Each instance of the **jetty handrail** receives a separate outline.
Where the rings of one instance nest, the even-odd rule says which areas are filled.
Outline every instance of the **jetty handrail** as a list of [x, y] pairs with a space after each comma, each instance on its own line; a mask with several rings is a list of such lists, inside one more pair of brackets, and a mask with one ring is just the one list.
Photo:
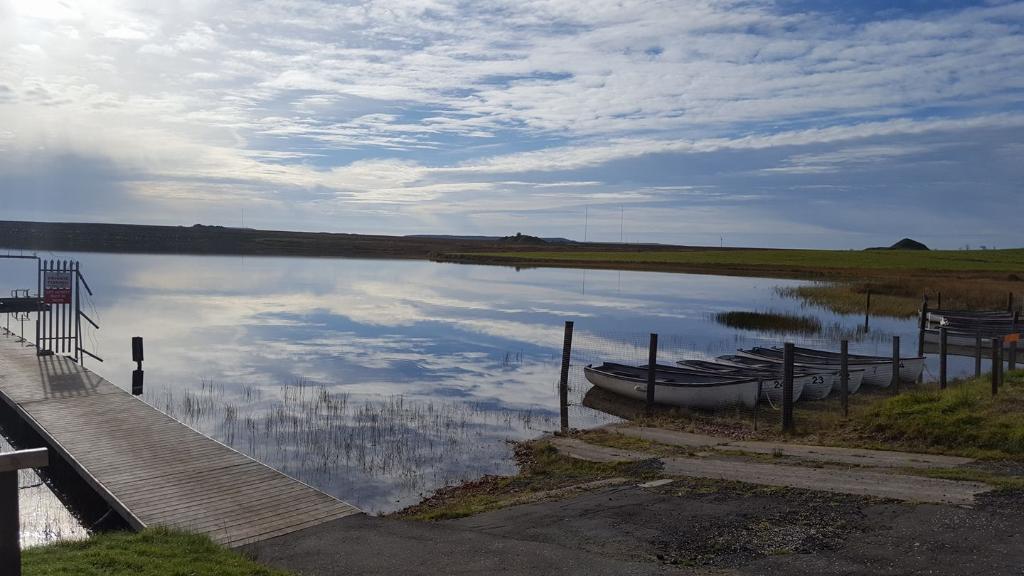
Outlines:
[[0, 453], [0, 574], [15, 576], [21, 576], [19, 497], [19, 470], [23, 469], [47, 467], [49, 463], [48, 448], [38, 448], [19, 451]]

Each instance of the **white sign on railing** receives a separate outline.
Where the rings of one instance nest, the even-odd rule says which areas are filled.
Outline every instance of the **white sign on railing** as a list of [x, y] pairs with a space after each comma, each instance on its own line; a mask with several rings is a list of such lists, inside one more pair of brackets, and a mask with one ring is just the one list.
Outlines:
[[67, 271], [46, 271], [44, 274], [44, 303], [51, 304], [71, 304], [71, 272]]

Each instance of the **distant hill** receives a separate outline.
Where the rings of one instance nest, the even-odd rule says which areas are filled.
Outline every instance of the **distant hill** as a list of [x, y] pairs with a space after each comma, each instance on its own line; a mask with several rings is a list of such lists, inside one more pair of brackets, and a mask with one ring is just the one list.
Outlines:
[[875, 247], [869, 248], [866, 250], [917, 250], [928, 251], [929, 249], [925, 244], [908, 238], [903, 238], [903, 239], [888, 247]]

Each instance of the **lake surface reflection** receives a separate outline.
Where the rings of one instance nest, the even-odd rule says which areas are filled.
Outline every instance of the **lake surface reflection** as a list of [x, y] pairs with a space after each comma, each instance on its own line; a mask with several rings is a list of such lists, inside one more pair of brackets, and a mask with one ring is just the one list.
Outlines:
[[[199, 430], [282, 471], [371, 512], [386, 512], [409, 505], [442, 485], [515, 470], [509, 441], [534, 437], [558, 427], [557, 382], [564, 320], [575, 320], [578, 340], [593, 350], [605, 345], [625, 358], [643, 351], [642, 338], [655, 331], [674, 352], [705, 356], [730, 351], [759, 336], [716, 325], [709, 314], [730, 310], [799, 311], [801, 303], [781, 298], [774, 288], [801, 284], [797, 281], [697, 275], [469, 266], [412, 261], [79, 254], [59, 256], [78, 258], [95, 295], [84, 308], [103, 329], [88, 332], [85, 346], [107, 360], [85, 364], [121, 387], [131, 387], [131, 336], [145, 337], [145, 400]], [[872, 320], [873, 336], [853, 343], [854, 351], [888, 354], [888, 334], [903, 334], [907, 353], [916, 347], [914, 321]], [[611, 416], [573, 405], [572, 426], [584, 427], [614, 420]], [[854, 330], [862, 319], [806, 310], [837, 330]], [[3, 277], [2, 293], [21, 286], [14, 273]], [[573, 364], [591, 361], [583, 350]], [[579, 384], [573, 392], [578, 399], [586, 390]], [[29, 267], [23, 283], [35, 282]]]

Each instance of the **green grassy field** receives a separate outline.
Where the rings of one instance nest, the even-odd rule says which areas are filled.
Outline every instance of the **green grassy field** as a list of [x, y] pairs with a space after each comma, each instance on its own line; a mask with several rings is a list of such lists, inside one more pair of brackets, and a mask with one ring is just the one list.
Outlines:
[[956, 251], [917, 251], [895, 250], [848, 251], [812, 250], [769, 250], [664, 250], [620, 251], [515, 251], [462, 254], [474, 258], [491, 258], [505, 261], [603, 263], [614, 264], [641, 264], [709, 266], [776, 269], [837, 270], [916, 270], [934, 272], [989, 272], [1024, 273], [1024, 249]]
[[877, 403], [858, 413], [851, 424], [867, 438], [877, 438], [879, 442], [970, 456], [1020, 460], [1024, 458], [1024, 371], [1007, 373], [1005, 382], [997, 396], [991, 396], [991, 375], [955, 382], [945, 390], [922, 390], [906, 393]]
[[148, 529], [139, 533], [120, 532], [97, 534], [84, 541], [59, 543], [26, 549], [23, 553], [23, 575], [28, 576], [287, 576], [288, 573], [261, 566], [239, 554], [216, 544], [206, 537], [161, 529]]

